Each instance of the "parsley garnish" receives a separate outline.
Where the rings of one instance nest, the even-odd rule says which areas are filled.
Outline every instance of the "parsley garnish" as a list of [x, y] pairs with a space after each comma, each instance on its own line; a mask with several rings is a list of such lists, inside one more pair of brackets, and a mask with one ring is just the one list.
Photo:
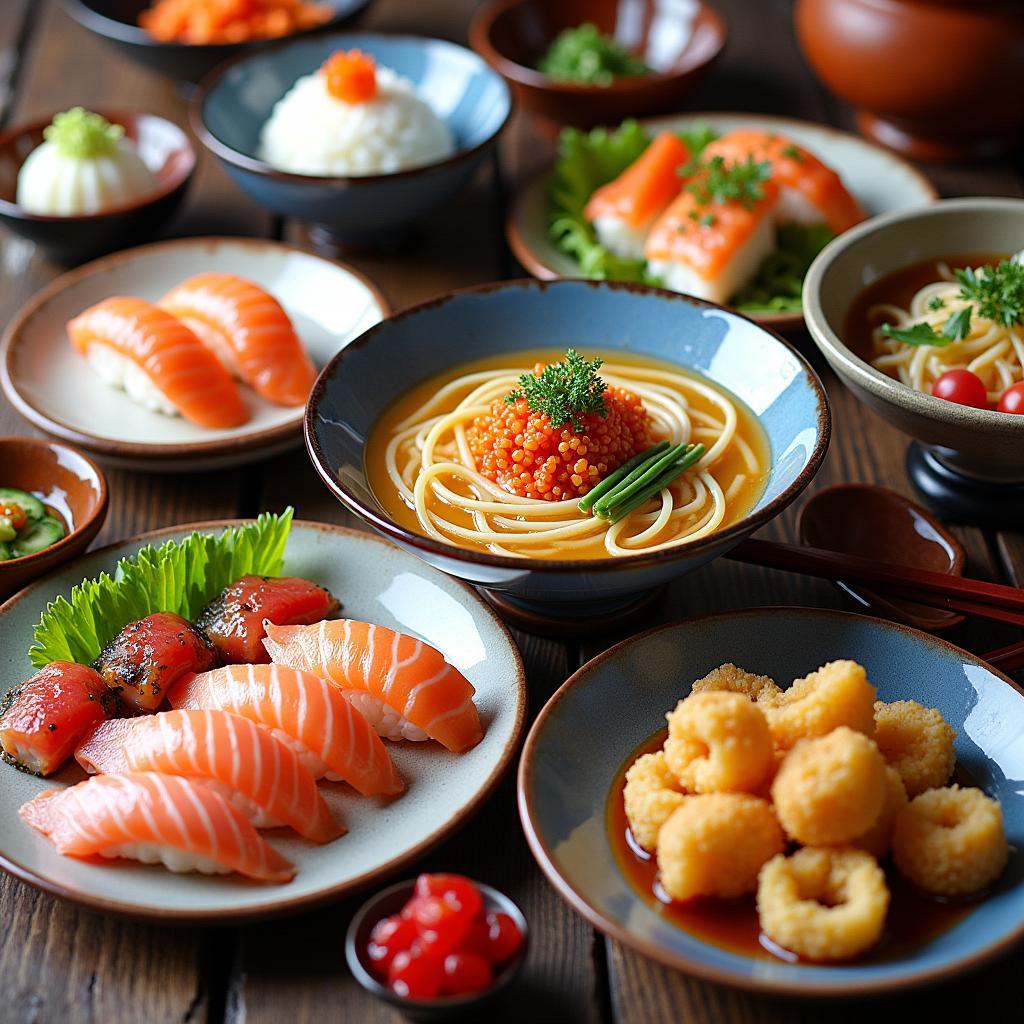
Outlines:
[[966, 306], [955, 313], [945, 322], [941, 335], [929, 323], [916, 323], [907, 328], [896, 328], [885, 322], [881, 328], [883, 334], [895, 340], [911, 346], [924, 346], [943, 347], [955, 341], [962, 340], [970, 331], [970, 322], [974, 307]]
[[933, 311], [937, 311], [946, 307], [946, 301], [939, 296], [934, 296], [928, 303], [928, 308]]
[[745, 161], [727, 164], [724, 158], [716, 155], [702, 165], [700, 176], [685, 187], [695, 196], [700, 205], [736, 201], [749, 208], [764, 197], [764, 183], [770, 177], [771, 166], [769, 161], [757, 161], [749, 154]]
[[970, 332], [970, 322], [973, 311], [973, 306], [965, 306], [951, 316], [946, 322], [943, 329], [943, 335], [954, 340], [963, 340]]
[[532, 411], [547, 415], [556, 429], [570, 423], [577, 433], [585, 428], [581, 417], [590, 414], [607, 415], [603, 394], [608, 386], [597, 373], [603, 362], [600, 357], [588, 362], [573, 349], [569, 349], [561, 362], [546, 365], [539, 375], [528, 373], [521, 375], [518, 387], [505, 397], [505, 402], [511, 404], [523, 397]]
[[976, 304], [978, 315], [1008, 327], [1024, 322], [1024, 266], [1012, 260], [1004, 260], [994, 267], [984, 267], [977, 270], [970, 267], [955, 271], [955, 276], [961, 286], [960, 297]]
[[782, 149], [782, 155], [797, 162], [804, 162], [804, 157], [800, 150], [794, 145], [790, 144]]
[[712, 227], [717, 221], [716, 215], [709, 213], [700, 214], [697, 210], [690, 210], [687, 216], [691, 220], [698, 223], [703, 227]]

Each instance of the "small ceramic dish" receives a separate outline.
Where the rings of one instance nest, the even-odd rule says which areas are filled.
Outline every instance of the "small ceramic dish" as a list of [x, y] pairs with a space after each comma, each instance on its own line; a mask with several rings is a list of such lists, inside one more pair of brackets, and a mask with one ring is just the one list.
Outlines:
[[[151, 4], [152, 0], [64, 0], [65, 9], [76, 21], [117, 48], [126, 56], [150, 69], [154, 69], [172, 78], [195, 83], [215, 67], [226, 60], [269, 44], [277, 40], [260, 40], [242, 43], [199, 45], [156, 40], [138, 25], [138, 15]], [[356, 20], [370, 4], [371, 0], [318, 0], [330, 5], [335, 13], [324, 25], [288, 36], [294, 38], [328, 30], [336, 30]]]
[[[479, 8], [469, 28], [472, 46], [510, 84], [518, 104], [548, 129], [566, 125], [589, 127], [678, 108], [709, 71], [725, 46], [728, 28], [721, 14], [701, 0], [518, 0], [492, 0]], [[539, 60], [560, 32], [586, 22], [595, 24], [601, 32], [615, 37], [625, 48], [642, 59], [651, 71], [644, 75], [616, 78], [607, 86], [559, 82], [535, 68]]]
[[[464, 754], [453, 754], [434, 742], [387, 744], [390, 755], [407, 784], [406, 792], [391, 800], [361, 797], [346, 784], [324, 783], [318, 787], [332, 814], [349, 829], [337, 840], [319, 846], [283, 828], [265, 834], [269, 842], [297, 867], [296, 877], [286, 885], [254, 884], [232, 875], [174, 874], [160, 867], [126, 860], [79, 860], [59, 855], [51, 844], [17, 818], [19, 806], [47, 788], [76, 783], [86, 776], [73, 762], [48, 779], [39, 779], [0, 762], [0, 868], [48, 892], [101, 911], [161, 921], [219, 923], [292, 912], [380, 884], [447, 838], [487, 800], [514, 760], [525, 721], [526, 681], [521, 659], [511, 635], [485, 603], [469, 589], [372, 535], [325, 524], [294, 522], [287, 544], [283, 574], [310, 578], [341, 597], [347, 615], [420, 637], [440, 650], [472, 683], [484, 733], [482, 741]], [[0, 696], [34, 672], [26, 656], [34, 626], [49, 602], [86, 578], [113, 571], [119, 558], [135, 554], [142, 546], [181, 538], [197, 529], [217, 533], [239, 521], [218, 521], [164, 529], [132, 538], [81, 558], [31, 586], [0, 607], [0, 627], [6, 640], [0, 652]]]
[[366, 958], [366, 951], [372, 929], [382, 919], [398, 913], [412, 895], [417, 882], [413, 879], [394, 884], [371, 897], [359, 909], [351, 920], [346, 936], [345, 955], [349, 968], [356, 980], [365, 990], [398, 1010], [409, 1019], [427, 1022], [461, 1019], [480, 1019], [474, 1015], [486, 1011], [487, 1007], [509, 984], [518, 973], [528, 953], [529, 933], [527, 919], [515, 902], [495, 888], [478, 882], [474, 883], [482, 895], [486, 912], [501, 912], [511, 917], [518, 927], [523, 940], [519, 950], [484, 991], [465, 996], [441, 997], [430, 1000], [415, 1000], [397, 995], [378, 979]]
[[[844, 998], [873, 995], [938, 983], [1006, 952], [1024, 936], [1024, 799], [1019, 782], [1024, 756], [1024, 694], [1012, 681], [971, 654], [927, 634], [883, 620], [836, 611], [801, 608], [763, 608], [705, 616], [656, 629], [623, 642], [590, 661], [555, 692], [532, 726], [520, 761], [518, 792], [521, 820], [534, 857], [561, 896], [589, 922], [613, 938], [670, 967], [720, 984], [793, 998]], [[753, 905], [743, 927], [723, 929], [715, 942], [677, 924], [666, 907], [627, 874], [636, 858], [619, 832], [621, 800], [615, 781], [619, 773], [664, 726], [664, 714], [688, 693], [689, 683], [726, 661], [774, 678], [782, 685], [838, 657], [861, 662], [883, 701], [914, 699], [938, 709], [956, 731], [955, 749], [960, 768], [987, 793], [1000, 800], [1008, 842], [1014, 851], [1003, 875], [981, 899], [964, 907], [921, 900], [921, 915], [908, 917], [904, 934], [845, 964], [782, 961], [759, 944]]]
[[28, 213], [19, 206], [16, 200], [18, 174], [28, 155], [43, 142], [43, 131], [52, 122], [52, 115], [9, 130], [0, 136], [0, 219], [9, 229], [39, 245], [53, 258], [61, 262], [74, 263], [148, 240], [173, 216], [184, 198], [196, 165], [196, 152], [184, 131], [172, 122], [155, 115], [98, 110], [108, 121], [124, 127], [126, 137], [134, 142], [141, 158], [158, 180], [153, 190], [132, 200], [90, 215], [72, 216], [51, 216]]
[[[569, 280], [547, 283], [521, 279], [457, 291], [404, 311], [366, 332], [330, 363], [321, 374], [307, 406], [306, 443], [320, 477], [336, 497], [375, 528], [436, 567], [485, 589], [513, 613], [555, 616], [561, 629], [569, 620], [591, 626], [597, 616], [616, 614], [676, 577], [697, 570], [782, 512], [812, 480], [827, 447], [831, 423], [825, 393], [814, 371], [789, 344], [738, 314], [679, 294], [642, 286]], [[436, 541], [396, 523], [381, 506], [368, 483], [364, 458], [366, 435], [394, 399], [427, 377], [464, 363], [469, 352], [473, 358], [543, 348], [618, 351], [650, 356], [698, 372], [746, 402], [767, 434], [771, 455], [766, 487], [750, 512], [737, 523], [686, 544], [645, 553], [580, 561], [505, 556]]]
[[59, 515], [67, 529], [66, 535], [51, 546], [33, 554], [0, 562], [0, 600], [4, 600], [32, 580], [82, 554], [101, 529], [108, 511], [108, 492], [105, 478], [99, 467], [84, 454], [66, 445], [34, 437], [0, 436], [1, 487], [12, 487], [33, 494]]
[[[502, 79], [471, 51], [446, 41], [418, 37], [364, 33], [348, 33], [291, 41], [227, 64], [204, 81], [189, 110], [195, 135], [217, 156], [236, 183], [254, 199], [278, 213], [312, 223], [318, 243], [351, 246], [392, 245], [413, 222], [460, 191], [466, 185], [503, 128], [511, 111], [511, 97]], [[418, 94], [448, 126], [455, 140], [456, 152], [439, 161], [399, 172], [358, 176], [316, 176], [278, 171], [257, 156], [260, 132], [277, 102], [300, 78], [318, 69], [336, 50], [356, 48], [372, 56], [377, 62], [409, 80]]]
[[[840, 173], [845, 184], [869, 215], [916, 208], [930, 204], [939, 197], [935, 188], [918, 170], [884, 149], [855, 136], [824, 125], [772, 116], [740, 113], [705, 112], [647, 119], [642, 123], [652, 133], [664, 130], [681, 131], [703, 123], [722, 134], [745, 127], [785, 136], [804, 146]], [[549, 236], [549, 197], [554, 171], [549, 167], [531, 180], [520, 190], [506, 222], [506, 237], [515, 256], [532, 275], [543, 280], [580, 276], [580, 267], [574, 258], [558, 249]], [[802, 312], [752, 311], [746, 314], [758, 323], [786, 332], [802, 327]]]
[[196, 273], [215, 270], [236, 273], [267, 289], [284, 307], [315, 364], [322, 365], [353, 338], [388, 314], [386, 302], [375, 286], [355, 270], [278, 242], [251, 239], [191, 238], [153, 244], [99, 259], [60, 277], [34, 296], [10, 322], [0, 342], [0, 385], [16, 409], [35, 426], [53, 436], [76, 443], [116, 465], [152, 471], [209, 469], [261, 459], [301, 443], [302, 407], [283, 407], [270, 403], [243, 386], [243, 396], [253, 415], [249, 421], [236, 429], [210, 430], [147, 409], [99, 380], [67, 340], [66, 323], [89, 306], [113, 295], [136, 295], [155, 302], [173, 286]]

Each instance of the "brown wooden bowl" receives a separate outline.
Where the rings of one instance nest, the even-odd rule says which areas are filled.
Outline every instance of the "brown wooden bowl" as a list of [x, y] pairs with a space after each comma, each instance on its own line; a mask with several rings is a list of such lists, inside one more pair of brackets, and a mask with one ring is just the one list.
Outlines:
[[22, 436], [1, 436], [0, 441], [0, 486], [31, 492], [60, 514], [68, 528], [67, 535], [51, 546], [33, 554], [0, 563], [0, 600], [4, 600], [32, 580], [83, 553], [102, 527], [108, 510], [108, 491], [105, 477], [94, 461], [73, 447], [45, 439]]
[[1024, 139], [1024, 6], [1014, 0], [796, 0], [795, 17], [797, 35], [806, 58], [826, 86], [855, 108], [859, 129], [870, 138], [917, 159], [937, 160], [991, 157], [1015, 150]]
[[[481, 7], [470, 25], [471, 46], [507, 81], [519, 106], [535, 116], [543, 129], [549, 133], [564, 125], [590, 127], [677, 108], [701, 81], [723, 49], [728, 31], [723, 17], [703, 0], [608, 0], [492, 0]], [[652, 70], [646, 75], [618, 78], [606, 87], [559, 82], [535, 69], [540, 58], [560, 31], [591, 21], [603, 33], [615, 36], [629, 51], [641, 57]]]

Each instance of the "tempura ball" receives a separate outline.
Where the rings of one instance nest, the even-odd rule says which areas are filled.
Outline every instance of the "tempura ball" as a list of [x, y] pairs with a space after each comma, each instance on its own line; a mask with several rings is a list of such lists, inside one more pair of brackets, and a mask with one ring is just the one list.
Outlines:
[[697, 793], [750, 791], [762, 785], [772, 768], [774, 746], [767, 722], [760, 708], [743, 695], [725, 691], [708, 691], [689, 695], [668, 715], [669, 733], [664, 747], [667, 765], [685, 787]]
[[866, 851], [880, 860], [887, 855], [891, 847], [896, 817], [908, 801], [904, 784], [898, 772], [888, 764], [885, 769], [886, 783], [886, 793], [881, 812], [875, 822], [868, 830], [851, 841], [850, 845]]
[[779, 696], [782, 691], [771, 677], [754, 675], [730, 663], [725, 663], [693, 683], [691, 692], [696, 693], [712, 691], [727, 691], [744, 695], [756, 703], [760, 700], [770, 700]]
[[767, 863], [760, 872], [757, 893], [757, 905], [762, 932], [781, 947], [813, 960], [838, 960], [851, 958], [872, 946], [882, 934], [889, 902], [889, 895], [883, 871], [871, 855], [861, 850], [803, 847], [787, 858], [780, 854]]
[[873, 736], [875, 689], [867, 679], [864, 668], [852, 661], [841, 660], [829, 663], [804, 678], [795, 680], [791, 686], [776, 698], [762, 702], [775, 743], [785, 749], [791, 749], [799, 739], [823, 736], [840, 726], [847, 726], [868, 736]]
[[885, 762], [873, 741], [855, 730], [842, 726], [822, 737], [799, 742], [785, 758], [771, 786], [771, 793], [779, 821], [789, 837], [804, 845], [837, 845], [846, 843], [867, 831], [878, 819], [885, 801], [887, 787]]
[[949, 780], [955, 764], [953, 743], [956, 733], [937, 709], [927, 708], [915, 701], [903, 700], [890, 703], [876, 702], [874, 706], [875, 728], [875, 739], [884, 757], [900, 774], [908, 795], [913, 798], [928, 789], [944, 786]]
[[658, 836], [657, 861], [662, 885], [667, 893], [676, 900], [688, 900], [700, 896], [732, 898], [756, 889], [758, 873], [764, 863], [784, 848], [784, 837], [769, 804], [764, 800], [744, 794], [717, 793], [688, 797], [663, 826]]
[[928, 790], [911, 800], [897, 816], [893, 838], [893, 858], [900, 873], [920, 889], [936, 895], [951, 896], [974, 893], [983, 889], [998, 878], [1007, 863], [1009, 851], [1004, 832], [1000, 804], [977, 789], [954, 786]]
[[640, 756], [627, 771], [624, 792], [625, 811], [631, 832], [635, 840], [645, 849], [651, 852], [655, 850], [658, 833], [664, 823], [686, 798], [678, 781], [668, 768], [663, 750]]

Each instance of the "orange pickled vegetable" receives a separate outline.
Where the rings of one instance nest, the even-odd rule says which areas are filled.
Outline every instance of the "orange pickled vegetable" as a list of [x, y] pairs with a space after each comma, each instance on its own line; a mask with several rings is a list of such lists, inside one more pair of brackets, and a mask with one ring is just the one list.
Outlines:
[[139, 17], [139, 24], [154, 38], [163, 42], [177, 42], [196, 45], [246, 42], [255, 39], [279, 37], [323, 24], [331, 18], [332, 10], [329, 5], [308, 0], [155, 0]]
[[328, 92], [336, 99], [350, 103], [366, 102], [375, 98], [377, 91], [375, 62], [372, 56], [354, 49], [349, 51], [337, 51], [324, 64], [322, 70], [326, 76]]

